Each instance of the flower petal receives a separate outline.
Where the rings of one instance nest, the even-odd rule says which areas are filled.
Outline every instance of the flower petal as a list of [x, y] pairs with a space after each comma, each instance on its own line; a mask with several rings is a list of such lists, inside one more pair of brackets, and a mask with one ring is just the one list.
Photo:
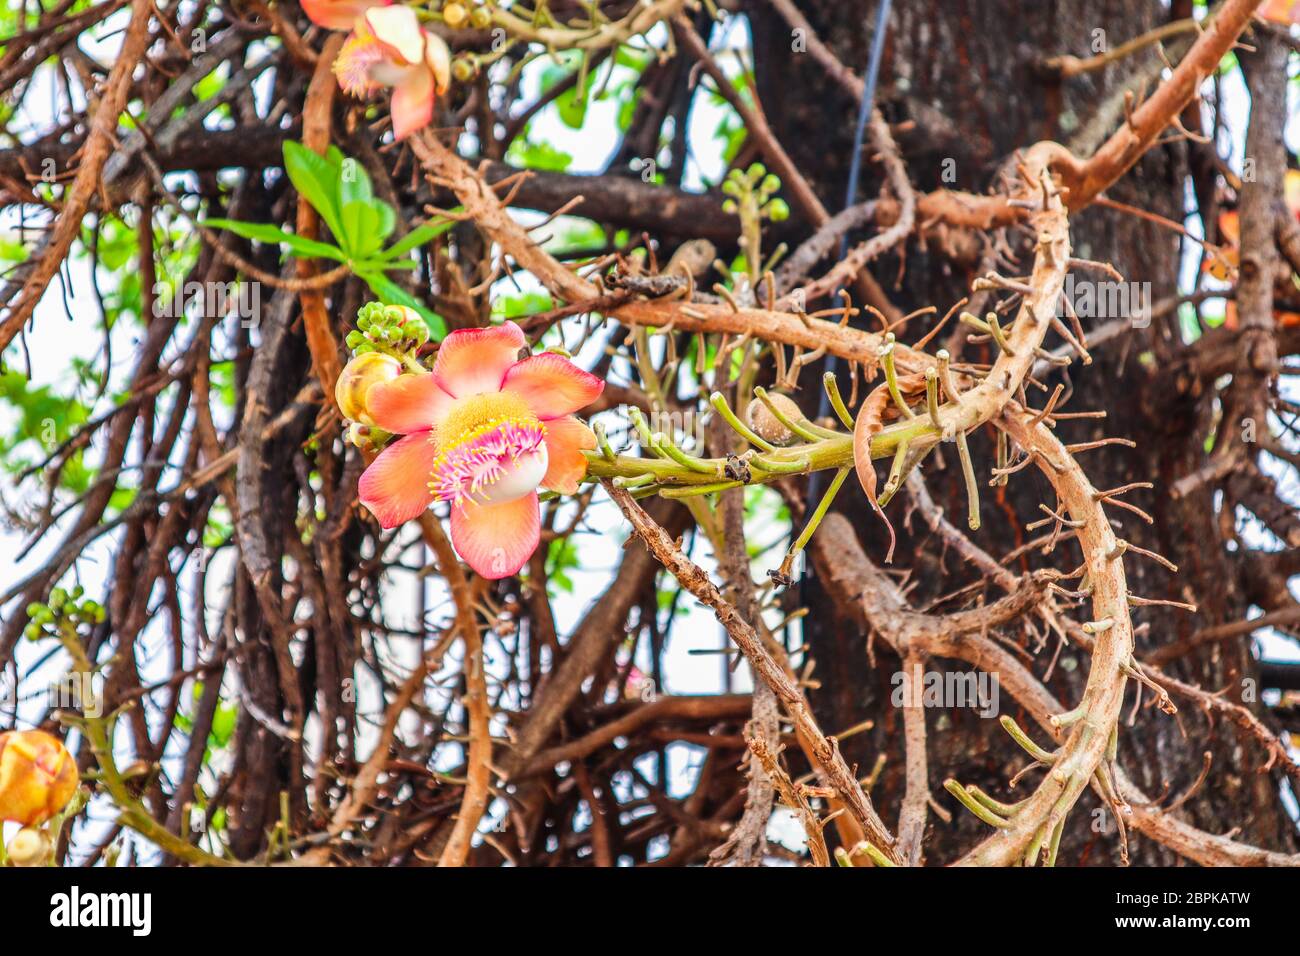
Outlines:
[[588, 461], [581, 453], [583, 449], [595, 449], [597, 442], [594, 434], [588, 426], [572, 416], [566, 416], [546, 422], [545, 443], [549, 457], [549, 465], [541, 483], [545, 487], [563, 494], [572, 494], [577, 491], [578, 481], [587, 473]]
[[386, 530], [419, 516], [434, 500], [428, 484], [436, 456], [436, 448], [429, 432], [408, 435], [385, 449], [363, 473], [358, 486], [361, 501], [375, 516]]
[[426, 31], [426, 37], [425, 60], [434, 76], [437, 94], [446, 94], [451, 82], [451, 55], [448, 45], [440, 36]]
[[524, 359], [508, 369], [501, 390], [514, 392], [525, 399], [535, 414], [543, 421], [555, 419], [586, 407], [603, 391], [604, 381], [555, 353], [544, 353]]
[[367, 411], [377, 427], [396, 434], [409, 434], [428, 430], [441, 419], [454, 400], [438, 385], [433, 374], [406, 374], [387, 382], [380, 382], [370, 386], [365, 395]]
[[301, 5], [313, 23], [334, 30], [347, 30], [352, 28], [357, 18], [373, 7], [388, 5], [389, 0], [301, 0]]
[[428, 125], [432, 120], [435, 106], [434, 77], [424, 64], [408, 68], [404, 77], [394, 88], [390, 107], [395, 139], [399, 141]]
[[401, 65], [412, 65], [422, 63], [424, 52], [424, 33], [414, 9], [404, 5], [375, 7], [366, 11], [365, 22], [372, 33], [384, 46], [392, 59], [401, 61]]
[[540, 507], [536, 492], [509, 502], [484, 505], [467, 501], [451, 509], [451, 538], [456, 551], [477, 573], [488, 579], [500, 579], [517, 573], [537, 548], [540, 538]]
[[508, 321], [499, 326], [458, 330], [449, 334], [440, 345], [433, 369], [433, 376], [444, 390], [458, 399], [477, 394], [499, 391], [507, 371], [515, 362], [519, 351], [526, 343], [523, 332], [515, 323]]

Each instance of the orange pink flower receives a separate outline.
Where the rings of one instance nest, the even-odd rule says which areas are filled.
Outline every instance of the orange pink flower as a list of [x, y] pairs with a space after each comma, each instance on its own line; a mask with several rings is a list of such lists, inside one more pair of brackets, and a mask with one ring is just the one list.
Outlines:
[[421, 27], [414, 9], [384, 0], [303, 0], [303, 7], [312, 21], [330, 29], [351, 31], [333, 66], [341, 88], [353, 96], [366, 97], [381, 88], [393, 88], [391, 108], [395, 137], [400, 140], [431, 123], [436, 97], [449, 89], [451, 74], [450, 52], [443, 39]]
[[539, 486], [570, 495], [587, 471], [583, 450], [596, 447], [595, 435], [571, 413], [589, 405], [603, 390], [604, 382], [556, 353], [544, 353], [517, 360], [526, 338], [513, 321], [500, 326], [454, 331], [442, 341], [431, 373], [409, 374], [371, 385], [365, 395], [366, 409], [375, 426], [403, 437], [383, 451], [362, 475], [359, 486], [361, 502], [389, 529], [420, 515], [436, 500], [450, 504], [452, 543], [462, 558], [478, 573], [493, 580], [516, 574], [537, 547], [540, 535]]

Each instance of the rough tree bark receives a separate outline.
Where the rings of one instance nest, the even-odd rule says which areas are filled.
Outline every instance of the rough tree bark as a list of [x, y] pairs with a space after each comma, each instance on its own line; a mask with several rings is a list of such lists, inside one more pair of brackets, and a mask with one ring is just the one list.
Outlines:
[[[899, 130], [898, 140], [916, 188], [985, 190], [1016, 147], [1052, 138], [1087, 156], [1124, 118], [1124, 91], [1154, 77], [1162, 64], [1155, 49], [1063, 81], [1041, 66], [1052, 55], [1088, 56], [1098, 36], [1112, 46], [1190, 12], [1190, 3], [1176, 0], [1172, 14], [1157, 3], [1013, 0], [956, 4], [936, 1], [893, 5], [877, 103]], [[1175, 311], [1094, 352], [1094, 363], [1071, 379], [1056, 373], [1044, 382], [1065, 382], [1070, 411], [1103, 409], [1106, 420], [1062, 422], [1061, 431], [1072, 442], [1119, 435], [1137, 447], [1109, 446], [1087, 453], [1083, 462], [1097, 488], [1150, 480], [1157, 486], [1130, 499], [1156, 517], [1152, 527], [1129, 515], [1123, 534], [1134, 543], [1178, 559], [1176, 576], [1149, 560], [1126, 565], [1133, 594], [1195, 602], [1198, 615], [1158, 606], [1136, 609], [1139, 656], [1214, 625], [1243, 619], [1252, 601], [1248, 565], [1229, 549], [1233, 522], [1223, 527], [1207, 484], [1176, 500], [1168, 489], [1204, 464], [1204, 442], [1212, 427], [1211, 391], [1202, 380], [1172, 374], [1182, 350]], [[1121, 762], [1144, 791], [1174, 798], [1196, 788], [1181, 808], [1192, 824], [1216, 833], [1240, 824], [1242, 840], [1294, 851], [1295, 829], [1278, 798], [1279, 775], [1259, 772], [1267, 756], [1190, 707], [1172, 718], [1146, 705], [1121, 744]], [[842, 205], [857, 103], [809, 55], [794, 52], [791, 25], [765, 1], [747, 4], [753, 25], [758, 89], [775, 133], [833, 213]], [[901, 665], [879, 641], [869, 659], [867, 639], [812, 574], [803, 589], [810, 608], [807, 631], [821, 688], [811, 695], [819, 718], [829, 731], [874, 719], [874, 730], [844, 742], [864, 776], [878, 752], [890, 755], [876, 790], [882, 805], [897, 808], [904, 792], [902, 712], [890, 704], [890, 677]], [[1130, 280], [1148, 282], [1152, 302], [1175, 294], [1181, 246], [1174, 232], [1110, 209], [1092, 208], [1071, 221], [1077, 256], [1111, 262]], [[931, 760], [959, 779], [998, 788], [1026, 761], [993, 721], [955, 711], [931, 725]], [[1182, 141], [1155, 148], [1107, 195], [1181, 222], [1184, 183], [1207, 165], [1199, 146]], [[902, 312], [932, 304], [943, 310], [963, 294], [979, 263], [963, 274], [948, 258], [912, 248], [902, 266], [895, 257], [875, 263], [872, 271]], [[1020, 529], [1049, 490], [1031, 468], [983, 497], [983, 529], [975, 539], [996, 556], [1022, 544]], [[1241, 699], [1243, 689], [1260, 686], [1248, 635], [1198, 648], [1168, 665], [1169, 673]], [[841, 61], [859, 73], [866, 62], [877, 5], [801, 0], [799, 10]], [[1113, 826], [1090, 793], [1067, 824], [1061, 862], [1118, 862]], [[910, 543], [927, 537], [923, 523], [914, 519], [900, 534], [897, 565], [912, 568], [917, 603], [955, 590], [972, 579], [955, 554], [939, 566], [917, 566]], [[958, 808], [953, 825], [934, 825], [926, 848], [933, 861], [957, 856], [986, 830]], [[949, 469], [926, 471], [933, 495], [948, 515], [962, 515], [965, 497], [955, 455], [948, 454]], [[1067, 648], [1048, 685], [1065, 701], [1076, 701], [1087, 670], [1086, 654]], [[1178, 857], [1148, 841], [1130, 837], [1133, 863], [1170, 864]], [[857, 520], [872, 560], [882, 561], [885, 547], [877, 525]], [[878, 194], [882, 174], [867, 162], [859, 201]], [[861, 495], [846, 494], [835, 507], [860, 516], [867, 508]], [[966, 345], [965, 355], [982, 362], [987, 345]], [[974, 453], [992, 455], [988, 436], [982, 436]], [[1078, 557], [1068, 549], [1056, 559], [1063, 567]], [[1031, 401], [1041, 407], [1047, 396], [1031, 391]], [[1086, 330], [1109, 318], [1083, 319]], [[1169, 42], [1172, 60], [1184, 48]], [[1051, 649], [1035, 666], [1041, 675]], [[1200, 786], [1204, 758], [1212, 763]]]

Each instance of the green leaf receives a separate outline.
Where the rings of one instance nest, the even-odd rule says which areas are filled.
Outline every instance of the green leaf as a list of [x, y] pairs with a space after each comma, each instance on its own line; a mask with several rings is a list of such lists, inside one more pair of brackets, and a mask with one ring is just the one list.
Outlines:
[[411, 271], [419, 269], [419, 263], [409, 260], [402, 260], [392, 261], [385, 258], [383, 253], [360, 260], [352, 260], [353, 273], [359, 274], [367, 272], [375, 272], [382, 273], [394, 270]]
[[218, 749], [224, 748], [232, 739], [237, 725], [238, 711], [237, 707], [221, 701], [216, 709], [213, 717], [210, 741]]
[[347, 244], [341, 222], [338, 200], [339, 180], [339, 167], [330, 158], [322, 157], [296, 141], [286, 140], [283, 147], [286, 172], [297, 191], [319, 214], [346, 250]]
[[425, 245], [446, 232], [455, 224], [453, 220], [443, 220], [443, 221], [427, 223], [416, 228], [396, 243], [383, 251], [378, 258], [385, 259], [392, 259], [406, 254], [421, 246]]
[[379, 221], [377, 233], [378, 239], [377, 248], [394, 232], [397, 222], [397, 215], [394, 209], [386, 202], [377, 199], [371, 201], [371, 208], [376, 212]]
[[309, 258], [323, 257], [342, 262], [347, 260], [346, 255], [336, 246], [301, 237], [271, 224], [246, 222], [221, 218], [211, 218], [204, 221], [204, 225], [229, 231], [241, 237], [269, 244], [286, 244], [300, 257]]
[[524, 138], [516, 138], [507, 152], [507, 161], [513, 165], [542, 171], [561, 172], [567, 170], [573, 159], [571, 155], [556, 148], [548, 142], [535, 143]]
[[370, 178], [363, 166], [355, 159], [345, 157], [340, 165], [338, 179], [338, 192], [340, 208], [351, 202], [360, 202], [368, 204], [373, 200], [373, 190]]
[[440, 341], [446, 334], [446, 324], [442, 317], [430, 310], [426, 306], [380, 272], [366, 272], [357, 273], [381, 301], [387, 304], [406, 306], [415, 310], [424, 318], [430, 330], [433, 341]]
[[379, 234], [380, 217], [374, 206], [367, 202], [356, 200], [344, 203], [341, 209], [341, 220], [344, 231], [343, 244], [356, 260], [365, 258], [378, 250], [382, 242], [382, 238]]

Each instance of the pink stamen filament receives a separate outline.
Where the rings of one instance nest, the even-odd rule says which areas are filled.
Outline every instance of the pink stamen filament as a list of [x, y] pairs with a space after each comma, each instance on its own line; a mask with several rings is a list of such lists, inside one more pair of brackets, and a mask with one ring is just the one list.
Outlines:
[[434, 465], [429, 486], [436, 498], [462, 507], [467, 499], [483, 502], [485, 492], [510, 474], [512, 466], [517, 465], [522, 457], [535, 454], [542, 450], [546, 431], [545, 426], [537, 420], [508, 418], [492, 420], [464, 434], [440, 454]]

